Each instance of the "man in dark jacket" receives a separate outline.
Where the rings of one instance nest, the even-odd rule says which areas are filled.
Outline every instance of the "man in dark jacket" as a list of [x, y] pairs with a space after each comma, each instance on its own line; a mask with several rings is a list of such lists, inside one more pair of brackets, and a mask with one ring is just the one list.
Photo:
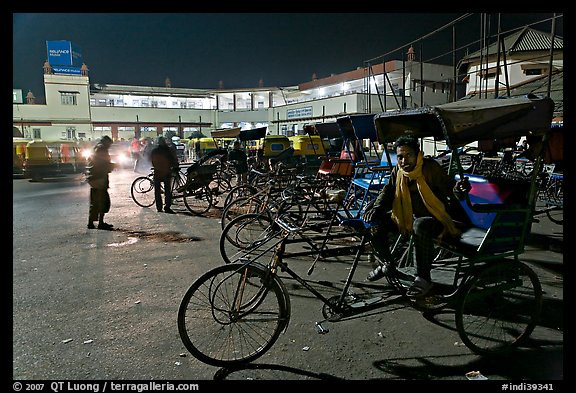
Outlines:
[[[157, 145], [151, 152], [151, 162], [154, 169], [154, 184], [155, 200], [157, 211], [173, 214], [176, 213], [171, 209], [172, 199], [172, 176], [173, 172], [179, 170], [179, 162], [175, 151], [169, 147], [164, 137], [160, 135], [157, 139]], [[165, 196], [164, 205], [164, 210], [162, 210], [162, 184], [164, 187], [164, 192]]]
[[228, 161], [233, 163], [235, 169], [238, 176], [238, 184], [246, 184], [247, 180], [248, 170], [249, 170], [247, 160], [248, 160], [246, 152], [241, 148], [240, 141], [236, 140], [233, 144], [233, 148], [228, 154]]
[[97, 229], [111, 230], [113, 225], [104, 222], [104, 217], [105, 213], [109, 212], [110, 206], [110, 197], [108, 192], [109, 184], [108, 174], [114, 169], [114, 165], [111, 161], [109, 153], [109, 149], [113, 142], [111, 138], [107, 136], [103, 136], [99, 142], [95, 145], [93, 153], [89, 160], [87, 167], [87, 180], [90, 186], [90, 196], [89, 219], [87, 227], [90, 229], [95, 229], [94, 221], [98, 221]]

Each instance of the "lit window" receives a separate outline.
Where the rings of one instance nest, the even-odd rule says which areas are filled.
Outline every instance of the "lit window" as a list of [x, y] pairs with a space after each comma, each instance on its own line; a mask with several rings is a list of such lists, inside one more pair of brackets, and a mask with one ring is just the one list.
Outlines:
[[60, 92], [61, 96], [61, 104], [64, 105], [77, 105], [77, 92]]

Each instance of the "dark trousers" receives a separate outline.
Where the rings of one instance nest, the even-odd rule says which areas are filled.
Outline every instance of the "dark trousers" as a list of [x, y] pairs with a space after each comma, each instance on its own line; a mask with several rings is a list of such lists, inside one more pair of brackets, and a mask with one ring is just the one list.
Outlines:
[[164, 207], [165, 209], [169, 209], [172, 204], [172, 176], [170, 175], [164, 178], [154, 178], [154, 182], [155, 202], [157, 210], [162, 210], [162, 184], [164, 187], [164, 196], [165, 194]]
[[108, 213], [111, 205], [110, 198], [108, 191], [106, 188], [101, 189], [97, 188], [90, 188], [90, 197], [89, 218], [89, 222], [93, 222], [99, 220], [100, 214]]
[[[416, 262], [417, 275], [422, 278], [431, 281], [430, 271], [432, 267], [432, 263], [435, 256], [434, 241], [443, 230], [443, 226], [435, 217], [422, 217], [414, 218], [412, 235], [414, 244], [414, 250]], [[390, 246], [392, 239], [397, 238], [399, 232], [395, 223], [392, 221], [390, 213], [378, 217], [379, 225], [373, 234], [371, 242], [373, 249], [380, 260], [395, 263], [391, 255]]]

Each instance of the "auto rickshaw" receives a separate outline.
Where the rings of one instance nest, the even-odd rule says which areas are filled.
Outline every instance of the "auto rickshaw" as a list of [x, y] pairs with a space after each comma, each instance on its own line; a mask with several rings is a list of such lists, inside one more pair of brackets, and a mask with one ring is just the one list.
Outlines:
[[322, 157], [326, 156], [326, 145], [319, 135], [300, 135], [288, 137], [295, 151], [294, 155], [301, 158], [302, 160], [306, 162], [306, 172], [316, 173], [322, 162], [321, 156]]
[[23, 166], [25, 158], [26, 145], [30, 142], [30, 139], [26, 138], [13, 137], [13, 174], [22, 174], [23, 170]]
[[59, 155], [59, 146], [53, 142], [48, 142], [41, 140], [33, 140], [27, 143], [25, 151], [25, 157], [23, 165], [23, 175], [34, 180], [39, 180], [46, 177], [60, 174]]
[[265, 158], [274, 157], [278, 155], [278, 154], [291, 146], [290, 140], [287, 136], [281, 135], [266, 135], [261, 141], [261, 145], [263, 148], [263, 153]]
[[216, 143], [213, 138], [207, 137], [203, 137], [201, 138], [196, 138], [190, 139], [189, 144], [189, 149], [193, 149], [191, 150], [194, 151], [195, 159], [198, 160], [203, 156], [217, 149]]

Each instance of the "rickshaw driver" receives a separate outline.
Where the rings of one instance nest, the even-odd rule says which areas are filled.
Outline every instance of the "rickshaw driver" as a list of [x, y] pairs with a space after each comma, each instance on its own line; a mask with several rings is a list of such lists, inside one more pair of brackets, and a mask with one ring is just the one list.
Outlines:
[[433, 158], [423, 156], [416, 138], [409, 135], [402, 135], [396, 141], [393, 148], [397, 155], [397, 165], [393, 168], [388, 182], [382, 189], [372, 205], [364, 212], [363, 219], [367, 222], [379, 222], [372, 239], [372, 247], [381, 264], [368, 274], [367, 280], [374, 281], [394, 272], [395, 266], [390, 253], [388, 242], [388, 235], [395, 224], [400, 233], [413, 235], [417, 272], [415, 280], [407, 292], [407, 296], [424, 296], [432, 289], [431, 270], [434, 254], [434, 237], [450, 236], [459, 237], [460, 233], [446, 209], [452, 194], [460, 200], [465, 199], [465, 193], [469, 192], [471, 188], [468, 178], [455, 182]]

